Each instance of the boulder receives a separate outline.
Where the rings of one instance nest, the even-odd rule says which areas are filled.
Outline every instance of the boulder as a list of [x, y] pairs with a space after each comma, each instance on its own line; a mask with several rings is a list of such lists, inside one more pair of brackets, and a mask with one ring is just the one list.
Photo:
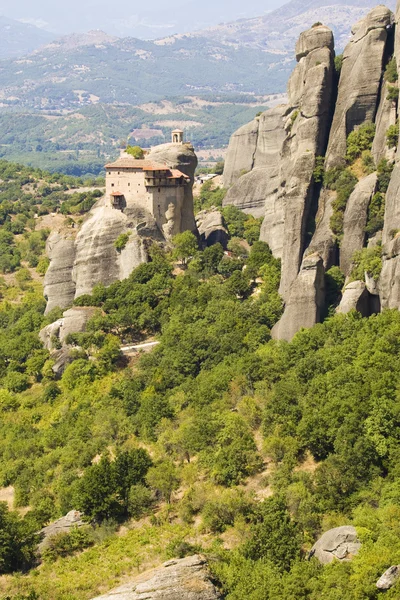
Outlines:
[[171, 560], [156, 569], [142, 573], [130, 582], [103, 595], [95, 598], [94, 600], [217, 600], [222, 597], [212, 580], [205, 558], [200, 555], [196, 555], [182, 559]]
[[395, 565], [397, 566], [392, 566], [388, 569], [385, 572], [379, 579], [376, 584], [376, 587], [381, 590], [387, 590], [391, 588], [396, 584], [400, 577], [400, 565]]
[[352, 259], [355, 252], [360, 250], [364, 247], [365, 237], [365, 228], [367, 223], [368, 209], [371, 200], [376, 190], [377, 182], [377, 176], [375, 172], [358, 182], [347, 203], [344, 215], [343, 228], [343, 236], [340, 249], [340, 268], [346, 276], [350, 275], [352, 267]]
[[388, 31], [394, 20], [393, 13], [387, 8], [381, 5], [371, 10], [366, 17], [357, 23], [353, 28], [353, 36], [344, 51], [342, 68], [340, 77], [337, 101], [331, 129], [326, 157], [326, 169], [345, 164], [346, 145], [347, 137], [351, 131], [366, 121], [374, 121], [379, 103], [382, 73], [383, 66], [386, 55], [388, 36]]
[[371, 315], [370, 298], [365, 282], [358, 280], [349, 283], [344, 289], [341, 301], [336, 310], [337, 313], [346, 314], [352, 310], [356, 310], [364, 316], [367, 317]]
[[38, 547], [40, 553], [44, 551], [48, 545], [51, 538], [60, 533], [68, 533], [72, 528], [77, 527], [81, 527], [87, 524], [82, 519], [82, 514], [78, 511], [72, 510], [63, 517], [43, 528], [39, 533], [43, 538]]
[[63, 323], [63, 319], [62, 318], [44, 327], [39, 333], [39, 338], [45, 348], [51, 352], [54, 348], [54, 339], [59, 340], [60, 336], [60, 330]]
[[46, 251], [50, 260], [50, 264], [45, 275], [44, 282], [44, 295], [47, 300], [46, 314], [56, 307], [66, 308], [72, 304], [75, 294], [75, 285], [72, 278], [72, 271], [75, 258], [75, 242], [74, 235], [69, 233], [64, 234], [58, 231], [53, 231], [48, 238], [46, 245]]
[[61, 343], [63, 343], [69, 334], [80, 333], [85, 331], [87, 323], [93, 316], [98, 309], [93, 307], [72, 307], [72, 308], [64, 312], [60, 329], [59, 336]]
[[239, 178], [244, 173], [250, 172], [254, 165], [254, 158], [256, 152], [260, 120], [257, 118], [238, 129], [231, 137], [225, 161], [223, 177], [224, 183], [224, 187], [228, 188], [234, 184]]
[[296, 56], [296, 60], [299, 62], [301, 58], [305, 57], [311, 52], [322, 47], [328, 47], [332, 53], [334, 50], [334, 46], [332, 32], [329, 28], [323, 25], [319, 25], [313, 27], [310, 29], [301, 33], [297, 42], [295, 50]]
[[61, 377], [68, 365], [72, 363], [75, 358], [71, 357], [70, 348], [64, 345], [60, 350], [52, 351], [51, 358], [54, 362], [52, 369], [56, 379], [62, 378]]
[[330, 530], [324, 533], [320, 539], [315, 543], [310, 553], [310, 556], [315, 556], [321, 564], [328, 564], [332, 562], [336, 559], [340, 561], [348, 561], [358, 554], [361, 547], [361, 543], [357, 535], [356, 529], [352, 526], [342, 526]]
[[206, 246], [210, 246], [216, 243], [220, 243], [225, 249], [227, 245], [229, 237], [225, 222], [221, 212], [217, 210], [212, 210], [210, 211], [202, 211], [196, 215], [196, 223], [201, 240]]
[[324, 305], [325, 295], [325, 275], [322, 258], [318, 254], [314, 254], [304, 258], [300, 272], [292, 285], [288, 301], [286, 304], [284, 313], [281, 319], [272, 329], [271, 334], [274, 339], [277, 339], [290, 341], [297, 332], [302, 328], [310, 328], [320, 321], [321, 313]]

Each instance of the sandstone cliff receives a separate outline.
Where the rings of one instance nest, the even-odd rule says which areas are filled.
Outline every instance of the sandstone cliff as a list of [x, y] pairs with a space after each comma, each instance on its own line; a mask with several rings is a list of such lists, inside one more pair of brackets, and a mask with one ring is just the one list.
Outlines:
[[[282, 274], [280, 292], [285, 303], [285, 314], [272, 332], [273, 336], [282, 339], [290, 339], [302, 327], [310, 327], [321, 319], [327, 308], [324, 296], [324, 273], [337, 264], [348, 280], [339, 312], [346, 312], [353, 308], [366, 315], [386, 307], [400, 309], [400, 244], [398, 234], [400, 227], [400, 152], [388, 146], [387, 133], [398, 117], [397, 82], [385, 72], [394, 51], [400, 71], [400, 2], [395, 17], [385, 6], [378, 6], [353, 27], [351, 39], [345, 49], [341, 61], [334, 65], [334, 43], [332, 34], [327, 27], [317, 25], [301, 35], [296, 46], [297, 65], [288, 83], [288, 105], [267, 112], [233, 135], [227, 157], [227, 180], [229, 187], [225, 200], [249, 212], [258, 211], [264, 205], [264, 220], [260, 238], [269, 244], [274, 255], [282, 259]], [[321, 167], [321, 160], [325, 170], [338, 176], [332, 169], [349, 169], [348, 177], [359, 181], [343, 200], [333, 186], [328, 189], [321, 185], [321, 178], [315, 180], [315, 166]], [[347, 156], [348, 135], [369, 121], [376, 127], [370, 155], [363, 156], [363, 147], [354, 162]], [[375, 246], [373, 276], [366, 265], [365, 281], [351, 282], [355, 253], [367, 247]], [[380, 233], [371, 224], [380, 202], [385, 204], [381, 275], [377, 267]], [[384, 181], [394, 160], [395, 164], [387, 193]], [[384, 176], [378, 166], [383, 158], [387, 161]], [[270, 123], [261, 137], [262, 123]], [[270, 152], [258, 152], [261, 138], [263, 148]], [[341, 66], [340, 77], [336, 73], [337, 65]], [[241, 169], [251, 170], [246, 175], [241, 174]]]
[[[97, 283], [109, 284], [128, 277], [134, 268], [148, 259], [146, 248], [150, 240], [165, 243], [164, 235], [157, 226], [155, 220], [151, 214], [142, 209], [130, 208], [122, 211], [111, 207], [107, 198], [101, 198], [89, 213], [79, 231], [71, 230], [52, 231], [47, 243], [47, 252], [50, 259], [50, 265], [45, 277], [44, 293], [47, 300], [46, 313], [56, 307], [68, 308], [76, 297], [90, 292]], [[188, 230], [196, 232], [193, 208], [193, 194], [192, 189], [197, 161], [193, 148], [187, 144], [165, 144], [152, 149], [147, 159], [167, 164], [169, 168], [177, 168], [190, 177], [190, 184], [186, 186], [182, 211], [177, 232]], [[117, 251], [114, 245], [116, 239], [123, 233], [130, 235], [124, 249]]]

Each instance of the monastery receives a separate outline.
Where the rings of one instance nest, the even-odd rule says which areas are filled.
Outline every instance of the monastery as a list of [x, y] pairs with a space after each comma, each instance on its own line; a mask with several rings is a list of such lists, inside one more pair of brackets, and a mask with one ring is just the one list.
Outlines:
[[[155, 162], [145, 158], [137, 159], [124, 152], [118, 160], [105, 166], [106, 172], [106, 197], [112, 208], [123, 211], [127, 208], [141, 208], [153, 215], [159, 228], [168, 237], [175, 232], [169, 230], [169, 223], [174, 223], [174, 216], [182, 212], [185, 193], [185, 186], [190, 185], [190, 177], [176, 169], [171, 169], [165, 164]], [[172, 134], [172, 144], [184, 144], [182, 130], [174, 130]]]

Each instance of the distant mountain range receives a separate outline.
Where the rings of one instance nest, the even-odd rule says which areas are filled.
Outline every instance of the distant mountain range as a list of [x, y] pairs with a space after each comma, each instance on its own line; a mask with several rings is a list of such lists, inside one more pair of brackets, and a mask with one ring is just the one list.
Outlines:
[[[283, 93], [294, 62], [294, 46], [299, 33], [319, 20], [333, 28], [337, 42], [336, 47], [342, 49], [350, 36], [350, 26], [376, 4], [375, 0], [293, 0], [279, 9], [257, 18], [245, 19], [191, 33], [173, 35], [152, 41], [112, 36], [100, 31], [69, 35], [54, 41], [48, 39], [48, 34], [37, 28], [14, 22], [1, 42], [5, 48], [7, 36], [10, 41], [8, 52], [16, 52], [20, 31], [32, 32], [19, 48], [31, 48], [35, 41], [42, 46], [26, 56], [0, 61], [0, 131], [5, 132], [0, 153], [18, 152], [19, 159], [29, 146], [30, 134], [41, 151], [40, 165], [46, 150], [54, 152], [54, 145], [61, 144], [64, 151], [99, 147], [99, 142], [108, 151], [121, 139], [140, 129], [146, 130], [146, 138], [165, 136], [169, 127], [182, 122], [192, 131], [192, 138], [201, 146], [219, 148], [227, 144], [231, 133], [243, 123], [270, 101], [266, 96]], [[51, 120], [58, 120], [75, 114], [85, 126], [75, 128], [72, 138], [65, 136], [65, 131], [71, 132], [73, 120], [63, 123], [63, 130], [48, 126]], [[124, 127], [114, 121], [117, 114], [124, 114]], [[146, 103], [156, 104], [151, 109], [143, 108]], [[90, 131], [90, 122], [96, 123], [96, 130]], [[167, 108], [162, 104], [165, 99], [170, 100]], [[389, 5], [393, 10], [395, 0], [390, 0]], [[217, 113], [222, 122], [217, 127]], [[89, 107], [95, 110], [89, 115]]]
[[51, 33], [33, 25], [22, 22], [2, 16], [0, 16], [0, 58], [9, 58], [22, 56], [31, 52], [55, 38], [55, 34]]

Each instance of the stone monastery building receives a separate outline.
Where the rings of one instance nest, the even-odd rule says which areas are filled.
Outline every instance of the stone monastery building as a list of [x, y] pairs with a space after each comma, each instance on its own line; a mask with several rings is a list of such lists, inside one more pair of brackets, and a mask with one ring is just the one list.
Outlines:
[[[160, 230], [165, 232], [165, 224], [172, 218], [171, 213], [181, 212], [185, 193], [185, 186], [190, 185], [190, 178], [179, 170], [170, 168], [165, 164], [155, 162], [145, 158], [137, 159], [124, 153], [118, 160], [105, 166], [106, 172], [106, 197], [112, 208], [124, 211], [125, 208], [141, 208], [153, 215]], [[183, 144], [183, 131], [177, 130], [172, 132], [172, 144]]]

